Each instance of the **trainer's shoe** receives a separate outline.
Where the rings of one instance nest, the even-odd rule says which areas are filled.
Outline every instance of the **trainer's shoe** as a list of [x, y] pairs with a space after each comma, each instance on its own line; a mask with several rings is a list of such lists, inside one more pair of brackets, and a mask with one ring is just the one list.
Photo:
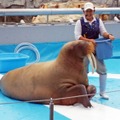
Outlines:
[[101, 98], [105, 99], [106, 100], [110, 99], [109, 98], [109, 96], [108, 95], [104, 93], [100, 93]]

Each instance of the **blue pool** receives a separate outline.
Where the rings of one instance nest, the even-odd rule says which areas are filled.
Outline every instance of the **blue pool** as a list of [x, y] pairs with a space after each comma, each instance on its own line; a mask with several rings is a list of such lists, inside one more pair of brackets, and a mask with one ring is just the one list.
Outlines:
[[[58, 55], [62, 47], [66, 42], [47, 42], [43, 43], [34, 43], [35, 47], [36, 46], [40, 53], [40, 62], [52, 60], [56, 59], [56, 58]], [[120, 54], [120, 40], [118, 39], [116, 39], [116, 40], [112, 42], [113, 48], [113, 58], [105, 60], [107, 67], [109, 73], [119, 74], [120, 72], [120, 68], [119, 70], [120, 66], [119, 64]], [[0, 45], [0, 53], [9, 52], [14, 52], [15, 49], [17, 45], [15, 44], [11, 44], [13, 45]], [[35, 61], [36, 57], [34, 52], [28, 49], [25, 49], [20, 52], [27, 54], [29, 56], [29, 60], [27, 61], [28, 63], [33, 62]]]

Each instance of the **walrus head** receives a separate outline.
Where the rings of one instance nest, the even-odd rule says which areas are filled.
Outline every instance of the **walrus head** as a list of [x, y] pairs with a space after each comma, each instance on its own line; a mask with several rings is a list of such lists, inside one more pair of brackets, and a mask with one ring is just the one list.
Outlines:
[[[87, 56], [90, 62], [92, 69], [93, 74], [96, 68], [96, 62], [95, 58], [93, 54], [95, 50], [95, 47], [93, 43], [91, 42], [89, 42], [81, 40], [76, 40], [74, 41], [68, 42], [68, 43], [64, 45], [64, 48], [63, 46], [64, 49], [61, 49], [64, 51], [64, 55], [66, 53], [65, 57], [67, 55], [68, 55], [68, 59], [71, 59], [73, 58], [77, 60], [78, 62], [78, 60], [82, 60], [83, 62], [84, 57]], [[70, 57], [71, 55], [71, 58]]]

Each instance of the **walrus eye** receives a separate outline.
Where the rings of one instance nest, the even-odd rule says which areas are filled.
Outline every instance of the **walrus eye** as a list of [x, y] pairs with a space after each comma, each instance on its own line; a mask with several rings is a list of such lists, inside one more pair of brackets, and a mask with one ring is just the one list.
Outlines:
[[93, 54], [93, 53], [89, 54], [87, 56], [90, 62], [91, 67], [92, 69], [92, 73], [94, 73], [97, 68], [96, 60]]

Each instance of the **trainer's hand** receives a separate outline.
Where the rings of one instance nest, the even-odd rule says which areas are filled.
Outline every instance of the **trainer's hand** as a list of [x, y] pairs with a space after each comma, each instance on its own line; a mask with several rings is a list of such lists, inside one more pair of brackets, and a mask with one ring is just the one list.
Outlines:
[[109, 34], [109, 38], [110, 40], [114, 40], [115, 39], [113, 35]]
[[95, 47], [96, 45], [96, 41], [93, 39], [89, 39], [89, 42], [92, 42]]

